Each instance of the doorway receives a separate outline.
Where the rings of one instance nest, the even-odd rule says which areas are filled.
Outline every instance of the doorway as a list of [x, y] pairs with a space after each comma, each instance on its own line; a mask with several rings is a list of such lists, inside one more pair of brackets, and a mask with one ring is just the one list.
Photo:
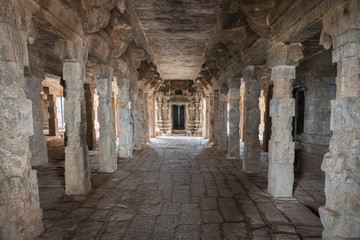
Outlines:
[[173, 129], [176, 130], [184, 130], [185, 128], [184, 106], [182, 105], [173, 105]]

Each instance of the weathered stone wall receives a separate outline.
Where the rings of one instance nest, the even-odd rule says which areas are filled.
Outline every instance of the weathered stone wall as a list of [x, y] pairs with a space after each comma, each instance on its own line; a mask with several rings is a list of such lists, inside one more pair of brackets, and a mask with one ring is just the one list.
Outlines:
[[331, 101], [330, 101], [335, 98], [336, 90], [335, 80], [336, 76], [336, 65], [331, 63], [331, 51], [324, 51], [324, 52], [301, 63], [297, 69], [296, 78], [293, 85], [294, 87], [304, 87], [305, 102], [304, 117], [304, 132], [300, 135], [295, 134], [295, 140], [299, 142], [300, 146], [299, 154], [296, 156], [299, 166], [304, 170], [319, 175], [325, 174], [321, 170], [321, 165], [323, 157], [328, 150], [330, 138], [332, 133], [330, 129]]

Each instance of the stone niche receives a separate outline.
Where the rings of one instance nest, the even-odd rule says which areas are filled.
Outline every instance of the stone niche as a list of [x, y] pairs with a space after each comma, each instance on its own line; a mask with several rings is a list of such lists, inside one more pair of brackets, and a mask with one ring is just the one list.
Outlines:
[[192, 80], [166, 80], [163, 85], [159, 90], [156, 96], [156, 117], [157, 115], [156, 123], [157, 135], [172, 135], [174, 134], [179, 135], [198, 136], [202, 136], [202, 123], [203, 119], [202, 112], [202, 95], [199, 89], [197, 88]]

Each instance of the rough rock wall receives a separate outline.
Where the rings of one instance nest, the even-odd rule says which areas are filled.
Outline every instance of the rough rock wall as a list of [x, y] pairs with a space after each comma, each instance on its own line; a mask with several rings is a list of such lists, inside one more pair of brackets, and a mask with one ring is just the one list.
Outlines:
[[335, 98], [336, 88], [335, 82], [336, 74], [336, 65], [331, 63], [331, 51], [325, 51], [320, 55], [318, 55], [300, 64], [297, 70], [297, 78], [294, 83], [294, 87], [305, 87], [304, 131], [300, 136], [296, 134], [295, 138], [300, 144], [301, 149], [298, 156], [299, 166], [304, 170], [322, 176], [325, 174], [321, 171], [321, 165], [323, 157], [328, 150], [330, 137], [332, 133], [330, 129], [330, 125], [331, 105], [330, 101]]

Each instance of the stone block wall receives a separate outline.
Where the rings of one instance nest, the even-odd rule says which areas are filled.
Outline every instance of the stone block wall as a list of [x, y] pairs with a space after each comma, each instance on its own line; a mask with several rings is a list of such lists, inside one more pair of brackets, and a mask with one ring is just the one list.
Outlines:
[[335, 82], [336, 74], [336, 65], [331, 62], [331, 51], [325, 51], [320, 54], [309, 59], [301, 63], [297, 69], [296, 75], [297, 77], [293, 87], [304, 87], [305, 102], [304, 119], [304, 132], [299, 135], [295, 135], [295, 139], [299, 142], [300, 148], [297, 156], [297, 160], [301, 169], [308, 171], [314, 174], [323, 176], [325, 174], [321, 170], [321, 164], [324, 156], [328, 150], [330, 138], [332, 134], [330, 127], [331, 104], [330, 101], [335, 98], [336, 88]]

